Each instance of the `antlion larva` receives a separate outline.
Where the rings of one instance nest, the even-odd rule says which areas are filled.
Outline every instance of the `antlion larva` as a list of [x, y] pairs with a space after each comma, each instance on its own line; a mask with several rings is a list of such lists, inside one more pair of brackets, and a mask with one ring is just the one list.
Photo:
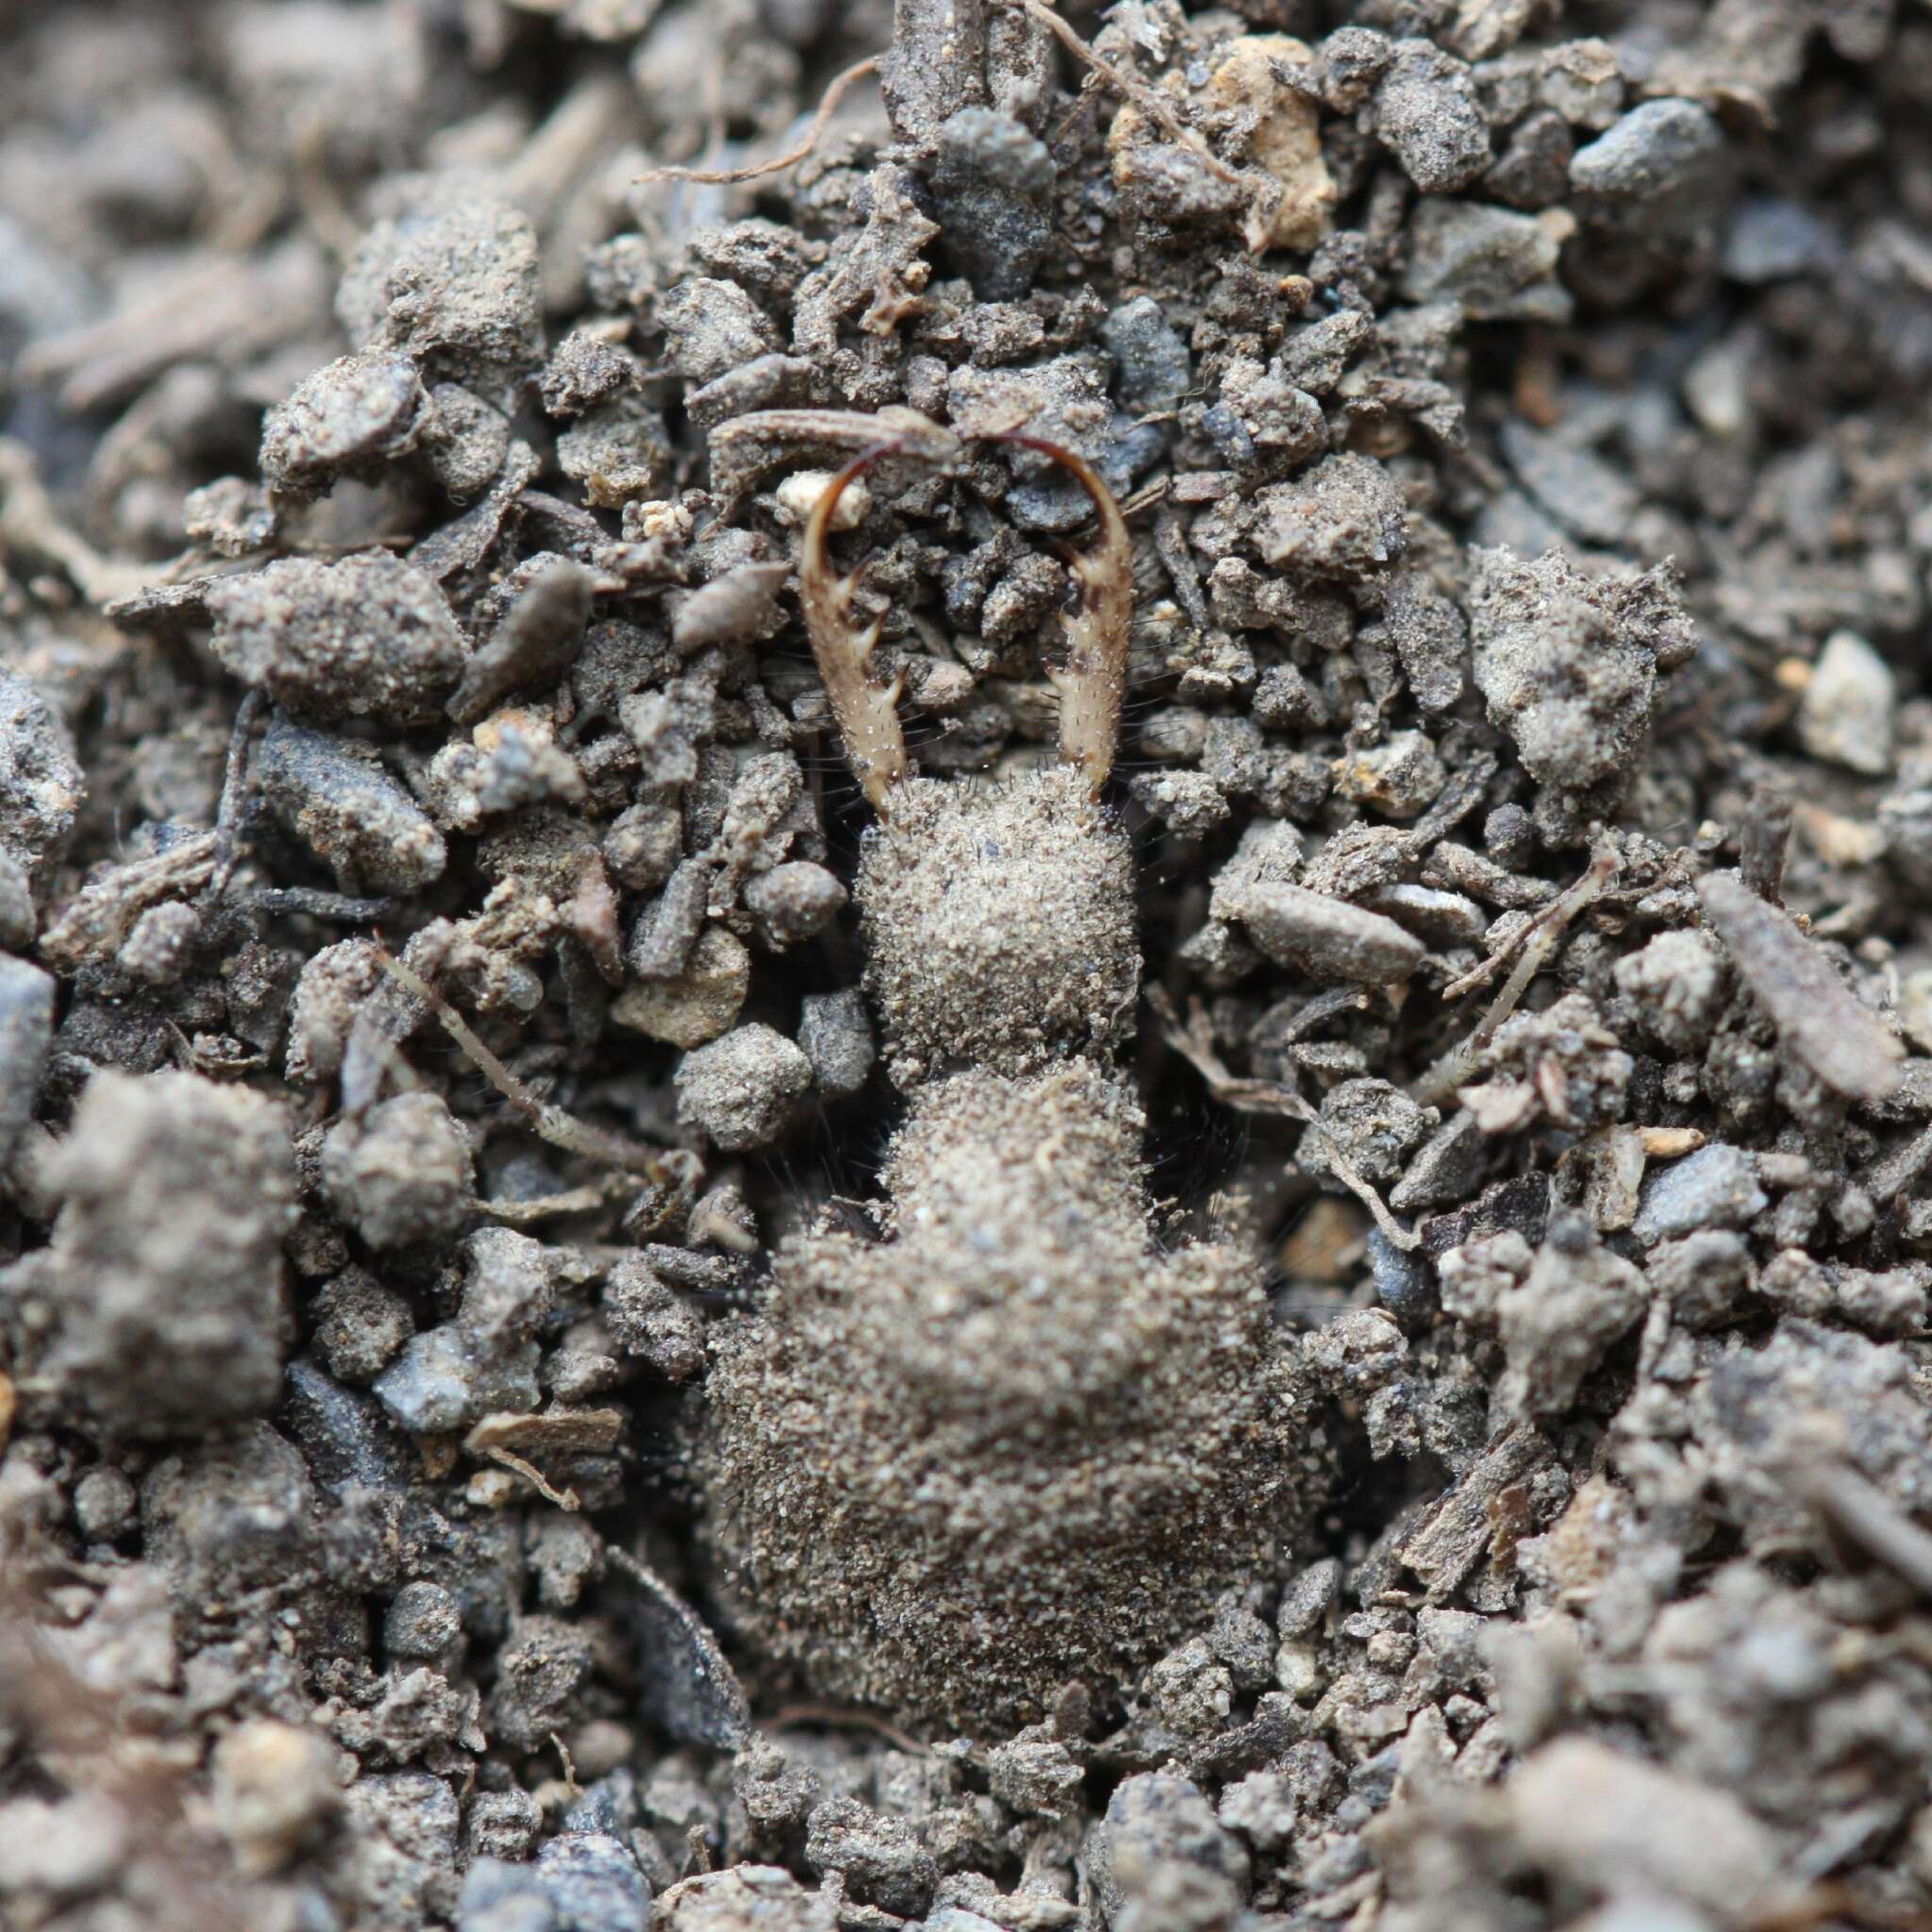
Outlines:
[[743, 1634], [826, 1694], [968, 1728], [1029, 1720], [1076, 1679], [1106, 1693], [1208, 1617], [1218, 1595], [1262, 1567], [1305, 1492], [1303, 1398], [1250, 1257], [1225, 1243], [1158, 1244], [1141, 1182], [1142, 1112], [1115, 1056], [1133, 1030], [1139, 991], [1132, 847], [1100, 797], [1114, 754], [1133, 602], [1128, 531], [1114, 498], [1088, 462], [1052, 443], [1009, 438], [1072, 471], [1093, 503], [1100, 539], [1073, 563], [1079, 598], [1053, 679], [1060, 697], [1060, 764], [1005, 783], [937, 781], [911, 776], [892, 687], [882, 682], [826, 551], [832, 515], [846, 486], [906, 440], [870, 449], [829, 482], [806, 528], [801, 575], [808, 624], [848, 758], [874, 809], [854, 887], [891, 1075], [908, 1102], [884, 1169], [883, 1240], [823, 1229], [780, 1249], [758, 1310], [718, 1330], [703, 1452], [719, 1594]]

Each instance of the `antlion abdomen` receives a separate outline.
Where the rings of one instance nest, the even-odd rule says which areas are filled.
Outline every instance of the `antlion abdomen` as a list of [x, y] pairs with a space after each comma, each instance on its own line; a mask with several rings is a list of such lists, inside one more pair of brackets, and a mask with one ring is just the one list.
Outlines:
[[1080, 1058], [1034, 1075], [962, 1073], [921, 1091], [887, 1167], [891, 1238], [871, 1243], [840, 1232], [801, 1240], [780, 1256], [762, 1311], [725, 1340], [710, 1379], [712, 1491], [732, 1502], [712, 1523], [737, 1613], [748, 1635], [804, 1668], [822, 1691], [967, 1727], [1037, 1717], [1070, 1680], [1109, 1690], [1165, 1645], [1209, 1617], [1217, 1595], [1266, 1565], [1289, 1492], [1298, 1416], [1291, 1384], [1277, 1374], [1261, 1285], [1250, 1258], [1228, 1245], [1191, 1243], [1163, 1255], [1152, 1241], [1139, 1178], [1141, 1115], [1114, 1074]]

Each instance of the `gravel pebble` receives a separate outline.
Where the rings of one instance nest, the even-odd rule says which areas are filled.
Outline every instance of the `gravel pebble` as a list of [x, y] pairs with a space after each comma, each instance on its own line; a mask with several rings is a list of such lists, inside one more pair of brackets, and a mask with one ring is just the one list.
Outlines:
[[737, 1153], [770, 1144], [785, 1130], [795, 1104], [811, 1086], [811, 1062], [794, 1042], [763, 1023], [750, 1023], [686, 1054], [676, 1074], [679, 1120], [701, 1130], [723, 1152]]
[[210, 648], [225, 670], [295, 712], [326, 721], [357, 716], [405, 726], [432, 721], [462, 672], [468, 648], [436, 583], [408, 563], [381, 550], [330, 563], [307, 559], [280, 559], [257, 572], [217, 579], [205, 593], [215, 628]]

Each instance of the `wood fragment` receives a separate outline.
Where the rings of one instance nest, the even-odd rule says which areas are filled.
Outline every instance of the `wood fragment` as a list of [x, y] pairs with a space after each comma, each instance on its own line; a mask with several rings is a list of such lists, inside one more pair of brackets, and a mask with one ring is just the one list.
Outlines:
[[624, 1429], [625, 1416], [616, 1409], [555, 1409], [532, 1415], [500, 1411], [484, 1417], [472, 1427], [462, 1441], [466, 1452], [503, 1466], [530, 1483], [544, 1498], [565, 1511], [575, 1513], [582, 1507], [575, 1491], [552, 1485], [531, 1457], [548, 1455], [607, 1455], [616, 1447]]
[[1932, 1599], [1932, 1535], [1904, 1515], [1876, 1487], [1841, 1461], [1820, 1461], [1793, 1469], [1791, 1478], [1800, 1494], [1837, 1531]]
[[249, 795], [248, 753], [256, 729], [270, 708], [267, 693], [253, 688], [242, 697], [233, 723], [216, 823], [215, 862], [212, 875], [202, 896], [207, 901], [218, 900], [225, 891], [240, 857], [242, 826]]
[[1425, 1583], [1432, 1602], [1443, 1599], [1468, 1575], [1491, 1546], [1496, 1529], [1492, 1507], [1506, 1491], [1555, 1457], [1555, 1447], [1534, 1424], [1520, 1421], [1494, 1437], [1469, 1469], [1403, 1540], [1401, 1553], [1404, 1564]]
[[214, 875], [217, 860], [217, 833], [210, 831], [193, 835], [147, 857], [115, 867], [83, 888], [41, 940], [41, 959], [59, 973], [73, 974], [88, 962], [108, 957], [125, 941], [142, 913], [163, 903], [192, 898], [204, 890]]
[[752, 1731], [750, 1703], [708, 1626], [646, 1561], [615, 1544], [609, 1544], [606, 1556], [614, 1569], [636, 1586], [635, 1610], [640, 1626], [642, 1702], [647, 1711], [679, 1740], [729, 1749], [741, 1747]]
[[1758, 897], [1735, 872], [1709, 873], [1696, 884], [1699, 902], [1747, 989], [1771, 1019], [1784, 1046], [1824, 1084], [1852, 1101], [1881, 1102], [1898, 1091], [1904, 1050], [1883, 1023], [1856, 998], [1813, 941], [1788, 913]]
[[61, 569], [89, 604], [103, 608], [138, 593], [154, 573], [154, 566], [107, 559], [62, 518], [42, 479], [37, 459], [25, 443], [0, 436], [0, 552], [16, 552], [40, 558]]
[[1774, 907], [1781, 906], [1782, 884], [1793, 816], [1793, 803], [1787, 795], [1769, 786], [1759, 786], [1755, 792], [1740, 833], [1740, 874], [1749, 889]]

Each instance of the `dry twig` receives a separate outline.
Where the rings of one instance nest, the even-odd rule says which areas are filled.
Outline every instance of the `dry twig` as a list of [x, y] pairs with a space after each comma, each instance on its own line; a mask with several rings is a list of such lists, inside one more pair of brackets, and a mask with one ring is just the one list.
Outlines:
[[836, 109], [854, 84], [876, 71], [878, 60], [874, 55], [851, 65], [830, 81], [802, 142], [788, 152], [759, 163], [725, 170], [710, 170], [663, 164], [635, 178], [641, 183], [667, 180], [703, 185], [734, 185], [781, 173], [803, 162], [813, 153]]

